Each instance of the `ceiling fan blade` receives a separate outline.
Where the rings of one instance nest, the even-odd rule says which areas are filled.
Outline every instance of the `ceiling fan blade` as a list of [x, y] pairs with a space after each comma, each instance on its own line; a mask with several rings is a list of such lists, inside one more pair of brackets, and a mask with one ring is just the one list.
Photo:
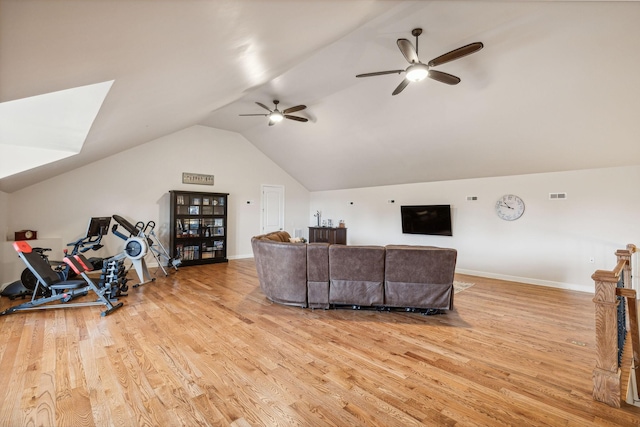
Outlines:
[[419, 61], [418, 56], [416, 50], [410, 41], [406, 39], [402, 38], [397, 40], [397, 44], [400, 50], [406, 59], [410, 63], [418, 63]]
[[437, 66], [455, 60], [473, 53], [483, 48], [483, 43], [479, 42], [475, 42], [459, 48], [442, 55], [436, 58], [431, 60], [428, 64], [429, 67]]
[[297, 121], [303, 122], [307, 122], [309, 120], [306, 118], [300, 117], [288, 115], [285, 114], [284, 116], [285, 118]]
[[256, 102], [256, 104], [269, 111], [269, 112], [273, 111], [265, 105], [259, 102]]
[[392, 95], [396, 95], [403, 91], [404, 89], [410, 82], [408, 79], [404, 79], [396, 88], [393, 92]]
[[239, 116], [268, 116], [268, 114], [239, 114]]
[[282, 111], [284, 113], [282, 114], [287, 114], [303, 110], [307, 108], [305, 105], [300, 105], [292, 107], [286, 109]]
[[450, 74], [435, 70], [429, 70], [429, 77], [435, 80], [446, 84], [453, 85], [460, 83], [461, 79], [456, 76]]
[[405, 71], [406, 70], [391, 70], [389, 71], [383, 71], [377, 72], [367, 73], [356, 75], [357, 78], [375, 76], [390, 74], [399, 74]]

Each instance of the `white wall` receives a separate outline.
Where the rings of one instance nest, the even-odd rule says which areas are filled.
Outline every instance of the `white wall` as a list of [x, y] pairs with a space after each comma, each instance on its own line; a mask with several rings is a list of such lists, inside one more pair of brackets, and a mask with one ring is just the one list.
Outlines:
[[[636, 188], [640, 178], [640, 166], [628, 167], [414, 184], [331, 191], [311, 192], [309, 223], [314, 224], [313, 213], [320, 209], [323, 218], [344, 219], [348, 230], [348, 244], [422, 244], [456, 248], [458, 252], [457, 272], [591, 292], [594, 286], [590, 277], [596, 269], [612, 270], [616, 264], [615, 251], [626, 247], [627, 242], [640, 245], [640, 195]], [[401, 233], [400, 208], [401, 204], [448, 204], [452, 205], [453, 237], [406, 235]], [[523, 198], [526, 205], [525, 214], [518, 220], [510, 222], [499, 219], [493, 210], [496, 200], [504, 194], [516, 194]], [[550, 192], [567, 192], [567, 200], [549, 201]], [[478, 201], [466, 201], [466, 196], [478, 196]], [[395, 200], [394, 204], [387, 203], [391, 199]], [[589, 263], [591, 256], [596, 262]]]
[[9, 215], [8, 210], [8, 206], [9, 194], [0, 191], [0, 242], [6, 241], [8, 232], [8, 217]]
[[10, 256], [14, 256], [13, 254], [9, 255], [5, 255], [5, 249], [8, 231], [8, 204], [9, 194], [0, 191], [0, 291], [2, 291], [6, 285], [5, 281], [10, 283], [10, 279], [5, 279], [5, 274], [9, 277], [9, 273], [4, 272], [9, 270], [9, 265], [6, 259]]
[[[120, 215], [132, 222], [153, 220], [158, 224], [156, 231], [167, 244], [169, 190], [180, 190], [229, 193], [228, 258], [252, 257], [250, 237], [260, 233], [260, 193], [262, 184], [284, 185], [285, 189], [285, 227], [293, 236], [293, 228], [306, 226], [309, 204], [309, 192], [239, 134], [202, 126], [193, 126], [16, 192], [8, 195], [10, 200], [8, 230], [36, 229], [39, 238], [60, 237], [65, 244], [83, 236], [90, 217]], [[215, 175], [215, 186], [182, 184], [182, 172]], [[107, 246], [91, 256], [109, 256], [121, 251], [124, 241], [110, 234], [104, 241]], [[247, 205], [247, 200], [254, 200], [255, 204]]]
[[[315, 223], [314, 212], [321, 209], [324, 219], [346, 220], [349, 244], [425, 244], [457, 248], [459, 272], [586, 291], [594, 290], [590, 275], [597, 269], [612, 269], [615, 264], [614, 252], [628, 243], [640, 244], [640, 196], [633, 185], [640, 181], [640, 166], [390, 186], [310, 193], [239, 134], [201, 126], [194, 126], [11, 194], [0, 193], [0, 240], [12, 237], [15, 230], [36, 229], [40, 238], [61, 238], [64, 244], [82, 236], [90, 217], [118, 214], [134, 221], [155, 220], [165, 244], [168, 219], [168, 190], [175, 189], [230, 193], [228, 254], [230, 259], [251, 256], [250, 237], [260, 232], [260, 184], [284, 185], [286, 198], [285, 229], [291, 232]], [[400, 224], [401, 204], [452, 204], [454, 237], [402, 235]], [[521, 196], [526, 204], [525, 215], [514, 223], [501, 220], [494, 213], [495, 200], [508, 192]], [[214, 187], [181, 184], [182, 171], [215, 175]], [[95, 255], [111, 255], [121, 250], [123, 241], [111, 235], [104, 240], [107, 246]], [[568, 200], [548, 201], [548, 192], [567, 192]], [[465, 196], [478, 196], [477, 202], [467, 202]], [[256, 201], [254, 205], [246, 205], [247, 200]]]

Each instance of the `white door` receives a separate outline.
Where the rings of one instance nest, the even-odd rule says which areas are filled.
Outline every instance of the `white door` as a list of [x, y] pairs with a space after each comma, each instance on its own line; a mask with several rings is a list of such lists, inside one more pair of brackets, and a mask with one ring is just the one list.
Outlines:
[[268, 185], [262, 185], [262, 199], [261, 203], [262, 213], [262, 221], [261, 228], [263, 234], [271, 232], [284, 230], [284, 186]]

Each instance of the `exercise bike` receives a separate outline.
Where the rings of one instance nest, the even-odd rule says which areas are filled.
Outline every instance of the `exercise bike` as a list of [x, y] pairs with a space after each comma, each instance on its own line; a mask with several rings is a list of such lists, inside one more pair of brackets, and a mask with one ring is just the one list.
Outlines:
[[[72, 256], [92, 250], [96, 251], [103, 247], [101, 243], [102, 237], [108, 233], [111, 217], [93, 217], [90, 220], [85, 236], [66, 245], [72, 247], [71, 251], [64, 249], [64, 257]], [[69, 265], [62, 261], [54, 261], [50, 260], [47, 252], [51, 251], [51, 248], [33, 247], [32, 251], [40, 255], [53, 269], [57, 273], [61, 280], [72, 279], [77, 275]], [[30, 269], [26, 268], [22, 273], [20, 279], [24, 287], [30, 291], [34, 290], [38, 280]], [[89, 261], [94, 269], [102, 268], [103, 258], [91, 257]]]
[[[77, 274], [83, 278], [76, 280], [69, 279], [63, 280], [39, 254], [34, 252], [26, 241], [15, 241], [12, 246], [37, 279], [31, 300], [0, 312], [0, 316], [20, 311], [42, 309], [66, 308], [92, 306], [98, 305], [106, 308], [100, 315], [105, 316], [123, 306], [123, 302], [117, 302], [116, 291], [119, 287], [116, 283], [100, 281], [98, 285], [86, 273], [93, 270], [92, 264], [81, 254], [65, 257], [64, 262]], [[97, 297], [97, 301], [69, 302], [74, 298], [87, 295], [92, 291]], [[40, 287], [47, 291], [39, 292]]]

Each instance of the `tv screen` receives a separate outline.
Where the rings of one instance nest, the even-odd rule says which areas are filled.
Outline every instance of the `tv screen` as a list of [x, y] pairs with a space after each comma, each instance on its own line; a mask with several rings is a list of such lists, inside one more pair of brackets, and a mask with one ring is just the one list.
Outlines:
[[451, 214], [450, 205], [418, 205], [414, 206], [401, 206], [402, 228], [402, 232], [406, 234], [418, 234], [433, 235], [452, 236]]
[[92, 237], [103, 236], [107, 234], [110, 225], [111, 217], [94, 217], [91, 218], [88, 226], [87, 233], [86, 237]]

